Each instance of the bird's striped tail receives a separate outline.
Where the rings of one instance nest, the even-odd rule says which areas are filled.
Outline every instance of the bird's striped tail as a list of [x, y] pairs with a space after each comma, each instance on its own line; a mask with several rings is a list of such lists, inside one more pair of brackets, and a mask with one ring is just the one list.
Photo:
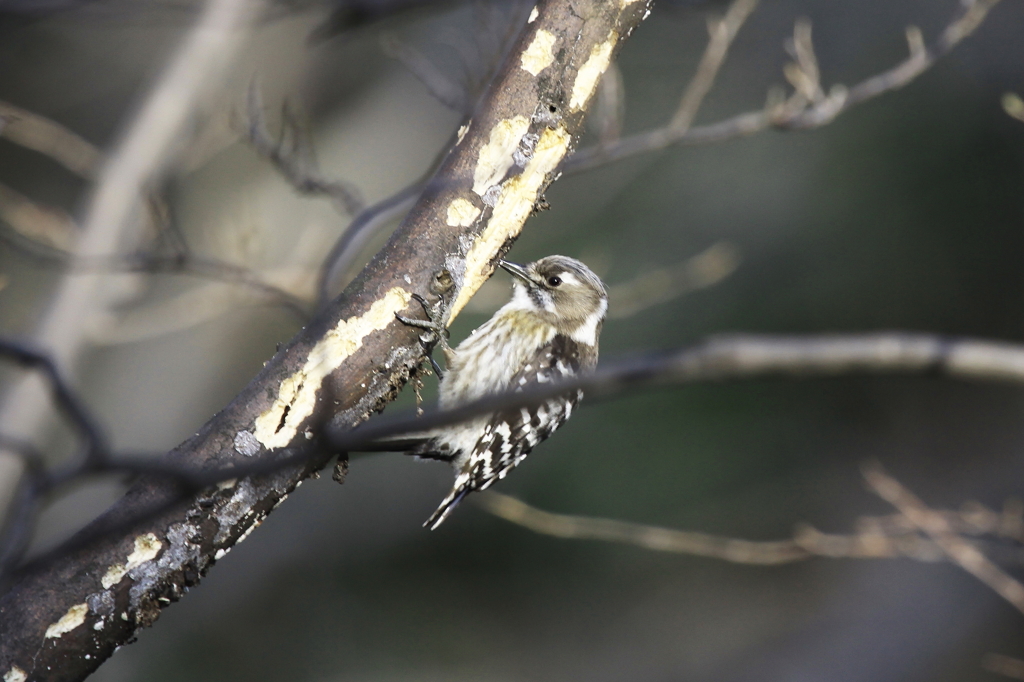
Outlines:
[[437, 528], [448, 516], [451, 512], [471, 490], [467, 482], [456, 481], [454, 488], [442, 502], [437, 509], [426, 521], [423, 526], [433, 530]]

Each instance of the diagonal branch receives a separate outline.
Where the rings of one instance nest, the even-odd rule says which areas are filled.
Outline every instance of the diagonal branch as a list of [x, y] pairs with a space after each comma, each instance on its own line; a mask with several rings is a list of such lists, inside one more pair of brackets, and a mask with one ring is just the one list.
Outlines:
[[1024, 586], [990, 560], [976, 547], [957, 534], [944, 516], [934, 512], [921, 500], [885, 471], [879, 463], [873, 462], [863, 467], [863, 475], [871, 489], [880, 497], [891, 504], [913, 525], [928, 536], [955, 563], [996, 592], [1019, 611], [1024, 613]]

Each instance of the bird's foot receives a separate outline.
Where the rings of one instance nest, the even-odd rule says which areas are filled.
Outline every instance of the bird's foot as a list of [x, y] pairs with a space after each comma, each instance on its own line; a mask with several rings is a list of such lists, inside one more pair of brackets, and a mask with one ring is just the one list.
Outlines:
[[406, 325], [425, 330], [420, 336], [420, 341], [424, 346], [427, 357], [439, 379], [443, 378], [443, 373], [439, 365], [432, 356], [433, 349], [439, 344], [447, 359], [452, 356], [452, 350], [448, 342], [449, 333], [443, 322], [442, 315], [438, 308], [428, 303], [421, 295], [413, 293], [412, 297], [421, 304], [428, 319], [424, 320], [406, 317], [398, 313], [394, 314], [398, 320]]

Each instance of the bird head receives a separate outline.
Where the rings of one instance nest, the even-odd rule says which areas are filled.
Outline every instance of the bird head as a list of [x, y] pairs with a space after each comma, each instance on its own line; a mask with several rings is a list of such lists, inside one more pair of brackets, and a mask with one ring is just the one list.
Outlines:
[[578, 342], [596, 345], [598, 335], [607, 310], [607, 292], [601, 280], [583, 262], [564, 256], [552, 255], [524, 265], [502, 260], [500, 266], [514, 276], [512, 303], [518, 308], [534, 313], [555, 327], [559, 333], [569, 336]]

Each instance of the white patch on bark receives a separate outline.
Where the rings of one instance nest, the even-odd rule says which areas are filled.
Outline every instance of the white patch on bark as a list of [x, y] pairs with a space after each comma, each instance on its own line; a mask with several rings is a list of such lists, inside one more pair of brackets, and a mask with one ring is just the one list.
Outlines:
[[509, 169], [513, 164], [512, 156], [519, 144], [521, 138], [527, 132], [530, 123], [528, 118], [522, 115], [499, 121], [491, 130], [488, 142], [481, 147], [474, 173], [473, 191], [481, 196], [491, 187], [501, 182]]
[[101, 584], [104, 589], [108, 589], [120, 582], [123, 577], [131, 570], [156, 557], [161, 549], [162, 544], [154, 533], [146, 533], [135, 538], [133, 551], [128, 555], [126, 564], [115, 564], [109, 567], [101, 579]]
[[588, 59], [578, 71], [573, 86], [569, 105], [571, 111], [580, 110], [585, 106], [595, 91], [600, 78], [609, 67], [613, 49], [618, 41], [618, 35], [614, 30], [609, 32], [607, 40], [599, 45], [594, 46]]
[[12, 666], [5, 674], [3, 678], [3, 682], [25, 682], [28, 678], [24, 670], [17, 666]]
[[529, 46], [524, 50], [521, 56], [521, 68], [535, 77], [554, 62], [553, 48], [557, 40], [555, 35], [542, 29], [537, 32]]
[[73, 630], [84, 623], [88, 610], [88, 604], [84, 602], [70, 607], [66, 614], [57, 621], [49, 626], [45, 633], [45, 638], [59, 638], [64, 634]]
[[293, 440], [301, 424], [313, 413], [316, 406], [316, 395], [324, 379], [362, 346], [364, 339], [373, 332], [384, 329], [395, 321], [395, 314], [407, 307], [411, 299], [411, 293], [400, 287], [393, 287], [370, 306], [368, 312], [338, 322], [311, 350], [303, 367], [292, 375], [284, 379], [279, 386], [277, 400], [255, 420], [254, 437], [267, 449], [281, 448]]
[[463, 281], [449, 317], [449, 322], [453, 320], [491, 273], [490, 265], [501, 246], [508, 240], [518, 235], [526, 219], [532, 212], [541, 188], [549, 174], [553, 172], [567, 153], [571, 137], [563, 127], [545, 129], [536, 144], [533, 155], [522, 172], [505, 182], [487, 224], [466, 253]]
[[467, 227], [473, 224], [481, 213], [481, 210], [467, 200], [462, 198], [457, 198], [450, 203], [447, 210], [447, 225], [455, 227]]

